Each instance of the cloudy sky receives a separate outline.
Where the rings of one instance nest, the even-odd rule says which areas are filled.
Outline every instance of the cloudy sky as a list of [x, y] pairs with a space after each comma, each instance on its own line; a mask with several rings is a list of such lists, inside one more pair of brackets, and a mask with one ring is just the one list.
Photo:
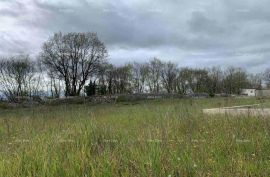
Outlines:
[[250, 72], [260, 72], [270, 65], [270, 0], [264, 0], [142, 0], [0, 0], [0, 55], [12, 55], [20, 53], [28, 53], [35, 57], [39, 53], [42, 43], [50, 37], [55, 32], [97, 32], [100, 39], [104, 41], [109, 51], [109, 61], [115, 64], [123, 64], [130, 61], [146, 61], [153, 57], [157, 57], [175, 62], [181, 66], [203, 67], [216, 65], [227, 66], [242, 66]]

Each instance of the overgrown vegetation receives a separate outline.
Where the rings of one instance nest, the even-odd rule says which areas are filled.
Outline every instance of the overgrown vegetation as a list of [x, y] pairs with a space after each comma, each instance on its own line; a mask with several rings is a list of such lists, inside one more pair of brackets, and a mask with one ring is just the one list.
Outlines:
[[[213, 98], [211, 99], [191, 99], [157, 100], [142, 102], [136, 105], [125, 105], [121, 103], [113, 105], [99, 105], [95, 106], [83, 105], [42, 106], [30, 109], [1, 109], [0, 114], [0, 176], [11, 177], [36, 176], [149, 176], [270, 176], [270, 141], [269, 137], [270, 129], [270, 119], [265, 117], [240, 117], [216, 116], [210, 117], [203, 115], [201, 109], [214, 107], [253, 104], [262, 102], [261, 100], [251, 99]], [[267, 99], [263, 105], [270, 105]]]

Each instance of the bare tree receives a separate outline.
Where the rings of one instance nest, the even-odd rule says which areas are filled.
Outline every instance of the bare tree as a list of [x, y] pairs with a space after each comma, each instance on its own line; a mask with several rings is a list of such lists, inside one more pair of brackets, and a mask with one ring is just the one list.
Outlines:
[[209, 84], [209, 92], [210, 94], [221, 93], [222, 91], [222, 84], [223, 76], [223, 72], [220, 67], [212, 67], [208, 72], [209, 82], [210, 86]]
[[98, 72], [94, 78], [93, 78], [97, 84], [98, 82], [98, 86], [102, 86], [106, 90], [106, 94], [112, 94], [127, 93], [131, 93], [132, 91], [132, 78], [133, 80], [132, 71], [132, 66], [131, 64], [127, 64], [123, 66], [114, 66], [110, 64], [106, 64], [102, 66], [101, 67], [100, 72]]
[[107, 84], [108, 92], [110, 95], [113, 94], [114, 94], [113, 89], [113, 80], [115, 72], [114, 71], [114, 66], [112, 64], [108, 64], [107, 66], [106, 64], [105, 72], [105, 76]]
[[115, 67], [113, 71], [113, 81], [112, 79], [113, 85], [113, 92], [116, 93], [128, 93], [132, 92], [131, 82], [132, 78], [132, 67], [129, 63], [128, 65], [121, 66], [119, 67]]
[[188, 90], [189, 90], [193, 89], [191, 87], [193, 78], [192, 74], [193, 72], [191, 68], [181, 68], [179, 72], [179, 74], [177, 78], [177, 87], [178, 93], [183, 94], [187, 94]]
[[242, 89], [248, 86], [248, 80], [246, 71], [240, 68], [230, 67], [225, 71], [224, 85], [225, 91], [230, 94], [240, 94]]
[[205, 69], [199, 69], [185, 68], [181, 68], [177, 80], [177, 88], [179, 93], [183, 94], [187, 94], [188, 91], [197, 92], [209, 92], [209, 82], [208, 71]]
[[263, 79], [262, 74], [249, 74], [248, 76], [249, 86], [250, 88], [257, 89], [261, 89], [262, 87], [262, 81]]
[[56, 76], [55, 75], [55, 74], [51, 72], [52, 73], [47, 73], [49, 79], [49, 83], [51, 95], [52, 98], [60, 98], [61, 87], [61, 83], [60, 79]]
[[266, 83], [267, 88], [270, 88], [270, 68], [266, 69], [263, 75], [264, 80]]
[[133, 83], [133, 87], [135, 92], [138, 93], [143, 93], [145, 89], [145, 84], [149, 71], [149, 69], [147, 63], [140, 63], [134, 62], [132, 66]]
[[2, 58], [0, 62], [0, 84], [2, 88], [4, 95], [11, 101], [15, 101], [16, 97], [21, 96], [30, 96], [34, 94], [34, 92], [37, 92], [39, 83], [40, 82], [39, 77], [35, 77], [36, 72], [35, 63], [31, 61], [27, 55], [18, 55], [20, 56], [6, 58]]
[[164, 86], [168, 93], [171, 93], [176, 90], [176, 80], [178, 71], [177, 66], [177, 65], [171, 62], [166, 62], [168, 63], [164, 63], [162, 69], [161, 73], [163, 86]]
[[192, 72], [192, 82], [191, 87], [194, 92], [209, 92], [209, 84], [208, 71], [205, 69], [193, 69]]
[[161, 78], [162, 64], [161, 60], [157, 59], [159, 58], [155, 58], [151, 60], [149, 64], [149, 73], [147, 79], [148, 86], [150, 90], [150, 92], [155, 93], [159, 93], [161, 88]]
[[107, 51], [105, 45], [100, 41], [95, 33], [70, 33], [64, 34], [60, 33], [55, 33], [48, 41], [44, 43], [43, 47], [43, 51], [41, 53], [41, 58], [42, 62], [46, 67], [49, 73], [54, 73], [58, 78], [63, 80], [65, 84], [65, 96], [72, 96], [79, 95], [85, 84], [88, 79], [98, 70], [98, 66], [102, 64], [105, 60], [107, 55]]

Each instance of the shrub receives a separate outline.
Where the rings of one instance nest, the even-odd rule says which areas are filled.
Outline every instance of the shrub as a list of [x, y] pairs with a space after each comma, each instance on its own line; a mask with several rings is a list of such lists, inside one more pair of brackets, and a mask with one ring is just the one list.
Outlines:
[[116, 102], [125, 102], [129, 101], [129, 100], [126, 95], [121, 95], [117, 97]]

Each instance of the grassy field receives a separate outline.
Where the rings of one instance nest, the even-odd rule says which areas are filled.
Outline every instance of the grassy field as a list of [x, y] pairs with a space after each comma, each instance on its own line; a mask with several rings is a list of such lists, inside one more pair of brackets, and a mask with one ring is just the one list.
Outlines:
[[[202, 113], [203, 108], [252, 104], [261, 102], [255, 99], [216, 98], [214, 99], [199, 99], [161, 100], [133, 103], [90, 106], [91, 105], [74, 105], [42, 106], [34, 108], [6, 109], [0, 111], [0, 176], [7, 177], [21, 177], [25, 176], [43, 177], [82, 176], [80, 177], [96, 176], [180, 176], [270, 176], [270, 118], [256, 117], [249, 117], [207, 116]], [[270, 105], [270, 101], [266, 101], [263, 105]]]

